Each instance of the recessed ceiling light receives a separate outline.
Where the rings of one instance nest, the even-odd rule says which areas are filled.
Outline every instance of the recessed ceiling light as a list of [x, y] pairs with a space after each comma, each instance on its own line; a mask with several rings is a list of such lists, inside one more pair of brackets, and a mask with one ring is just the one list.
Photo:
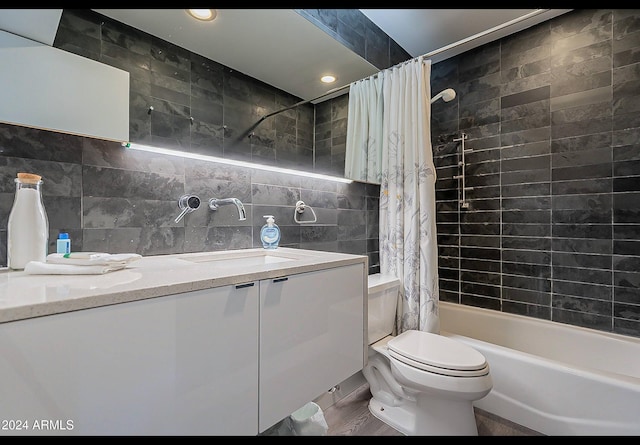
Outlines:
[[204, 21], [211, 21], [215, 19], [217, 15], [216, 9], [186, 9], [187, 13], [193, 17], [199, 20]]
[[336, 80], [335, 76], [331, 75], [326, 75], [322, 77], [321, 76], [321, 81], [325, 83], [331, 83], [335, 81]]

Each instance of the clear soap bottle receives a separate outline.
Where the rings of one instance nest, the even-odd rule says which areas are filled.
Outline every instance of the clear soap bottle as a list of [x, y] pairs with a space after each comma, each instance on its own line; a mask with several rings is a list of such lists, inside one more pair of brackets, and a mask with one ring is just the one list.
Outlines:
[[262, 242], [264, 249], [275, 249], [278, 247], [281, 235], [279, 227], [275, 223], [273, 215], [265, 215], [262, 217], [266, 218], [266, 224], [262, 226], [260, 233], [260, 238]]
[[42, 183], [41, 176], [29, 173], [18, 173], [14, 181], [16, 185], [16, 191], [13, 206], [9, 216], [7, 228], [7, 264], [10, 269], [22, 270], [29, 261], [36, 261], [45, 262], [48, 249], [49, 224], [42, 197]]

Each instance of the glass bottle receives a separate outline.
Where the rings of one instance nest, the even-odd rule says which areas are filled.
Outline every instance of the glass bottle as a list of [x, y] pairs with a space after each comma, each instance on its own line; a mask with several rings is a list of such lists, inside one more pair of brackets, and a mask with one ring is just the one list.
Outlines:
[[18, 173], [14, 181], [16, 185], [16, 191], [13, 206], [9, 216], [7, 228], [7, 264], [10, 269], [22, 270], [29, 261], [38, 261], [45, 262], [48, 249], [49, 224], [42, 197], [42, 183], [41, 176], [29, 173]]

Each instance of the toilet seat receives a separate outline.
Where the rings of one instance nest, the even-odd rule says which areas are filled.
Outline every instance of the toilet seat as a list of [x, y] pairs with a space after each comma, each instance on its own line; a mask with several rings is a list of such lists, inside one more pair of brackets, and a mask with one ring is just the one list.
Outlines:
[[444, 336], [423, 331], [409, 330], [389, 340], [387, 344], [389, 356], [410, 366], [427, 371], [439, 374], [456, 377], [474, 377], [487, 375], [489, 371], [489, 366], [485, 358], [481, 353], [469, 346]]

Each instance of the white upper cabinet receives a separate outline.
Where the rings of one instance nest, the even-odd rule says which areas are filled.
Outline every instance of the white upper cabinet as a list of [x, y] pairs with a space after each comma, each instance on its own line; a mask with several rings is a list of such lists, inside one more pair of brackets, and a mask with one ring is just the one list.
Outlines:
[[97, 138], [124, 142], [129, 140], [129, 72], [89, 59], [4, 31], [0, 31], [0, 122]]

